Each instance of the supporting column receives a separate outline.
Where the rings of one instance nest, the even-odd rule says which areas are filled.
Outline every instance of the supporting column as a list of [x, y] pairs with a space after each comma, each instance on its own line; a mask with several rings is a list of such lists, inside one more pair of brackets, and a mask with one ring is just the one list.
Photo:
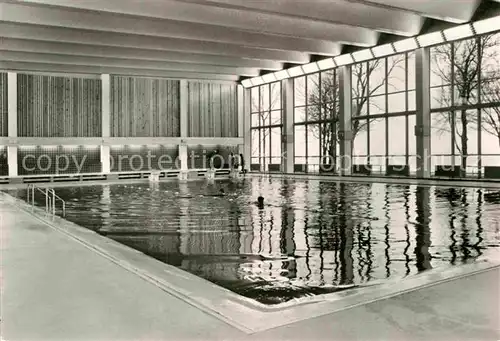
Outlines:
[[[238, 133], [237, 137], [244, 137], [245, 130], [245, 124], [244, 117], [245, 113], [244, 100], [244, 93], [245, 89], [242, 85], [238, 85], [237, 88], [237, 113]], [[243, 154], [243, 149], [239, 152]], [[243, 145], [241, 145], [241, 148], [243, 148]]]
[[189, 131], [188, 126], [189, 121], [188, 120], [189, 91], [188, 80], [180, 80], [180, 88], [179, 92], [180, 96], [180, 132], [181, 142], [178, 147], [179, 154], [180, 168], [179, 179], [183, 180], [187, 179], [188, 165], [188, 154], [187, 139]]
[[179, 146], [178, 145], [179, 150], [180, 170], [183, 171], [188, 171], [188, 150], [187, 143], [183, 140]]
[[111, 87], [109, 74], [101, 74], [101, 105], [102, 111], [101, 118], [102, 130], [101, 134], [103, 139], [102, 143], [100, 147], [101, 161], [101, 172], [104, 174], [109, 174], [111, 171], [110, 150], [110, 146], [105, 141], [105, 139], [109, 138], [111, 129], [110, 124], [110, 91]]
[[[244, 119], [245, 115], [244, 106], [244, 88], [242, 85], [238, 84], [236, 88], [237, 124], [238, 131], [237, 132], [237, 137], [244, 139], [245, 133], [245, 124]], [[237, 160], [241, 165], [240, 154], [244, 155], [245, 152], [244, 143], [242, 144], [238, 144], [238, 148], [237, 153], [235, 160]], [[238, 169], [232, 168], [230, 176], [234, 178], [242, 177], [243, 176]]]
[[8, 176], [10, 177], [14, 177], [18, 176], [18, 156], [17, 158], [18, 146], [16, 145], [9, 145], [8, 147], [7, 145], [7, 150], [8, 170]]
[[[12, 72], [8, 72], [8, 81], [7, 85], [8, 91], [8, 137], [13, 139], [17, 138], [17, 81], [17, 73]], [[7, 147], [8, 171], [8, 176], [13, 177], [18, 176], [18, 160], [17, 156], [18, 148], [17, 144], [10, 144]], [[15, 143], [17, 142], [11, 141]]]
[[[244, 92], [245, 90], [242, 85], [238, 85], [237, 88], [237, 117], [238, 129], [238, 133], [237, 137], [244, 138], [245, 134], [245, 115], [244, 96]], [[238, 147], [238, 154], [244, 154], [244, 144], [239, 144]]]
[[109, 174], [111, 171], [111, 163], [110, 146], [105, 144], [100, 145], [101, 165], [102, 167], [101, 172], [104, 174]]
[[[244, 139], [243, 154], [245, 165], [245, 169], [250, 170], [251, 164], [251, 116], [250, 109], [251, 93], [249, 88], [244, 89], [242, 98], [243, 100], [243, 122], [244, 120], [243, 129], [243, 135]], [[240, 99], [238, 97], [238, 102]]]
[[421, 48], [416, 51], [416, 124], [415, 129], [417, 160], [417, 177], [422, 178], [428, 178], [432, 176], [431, 161], [431, 126], [430, 103], [430, 48]]
[[341, 167], [340, 175], [347, 176], [351, 175], [352, 169], [352, 147], [353, 143], [352, 124], [351, 120], [352, 118], [352, 97], [351, 74], [351, 66], [344, 66], [339, 69], [339, 97], [340, 95], [339, 104], [339, 128], [340, 158], [340, 169]]
[[284, 173], [294, 173], [294, 115], [293, 96], [294, 86], [293, 79], [286, 79], [282, 81], [283, 94], [283, 133], [282, 131], [283, 141], [282, 145], [283, 149], [282, 154], [283, 155], [282, 162], [282, 169]]

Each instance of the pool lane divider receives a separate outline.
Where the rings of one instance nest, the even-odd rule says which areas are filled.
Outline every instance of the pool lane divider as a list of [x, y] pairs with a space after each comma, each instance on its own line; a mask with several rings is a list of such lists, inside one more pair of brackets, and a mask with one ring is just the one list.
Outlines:
[[190, 305], [248, 334], [259, 332], [334, 313], [382, 300], [420, 289], [444, 283], [499, 268], [498, 259], [447, 268], [438, 268], [404, 278], [386, 281], [339, 292], [303, 298], [269, 306], [239, 295], [199, 277], [170, 265], [163, 263], [127, 246], [114, 241], [95, 232], [70, 222], [62, 218], [49, 216], [40, 208], [33, 208], [25, 202], [4, 193], [14, 206], [79, 243], [85, 247]]

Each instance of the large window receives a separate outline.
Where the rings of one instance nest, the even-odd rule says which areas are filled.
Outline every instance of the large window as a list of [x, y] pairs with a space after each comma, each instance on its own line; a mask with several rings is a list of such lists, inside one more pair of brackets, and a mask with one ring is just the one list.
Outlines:
[[274, 82], [276, 83], [267, 84], [257, 87], [251, 88], [251, 158], [252, 170], [263, 171], [280, 171], [282, 160], [281, 142], [282, 116], [282, 95], [281, 82]]
[[414, 171], [412, 164], [415, 158], [415, 148], [409, 148], [415, 144], [414, 138], [415, 110], [415, 54], [410, 52], [356, 64], [352, 66], [352, 127], [354, 139], [353, 148], [353, 165], [369, 165], [374, 173], [385, 173], [388, 166], [398, 166], [401, 170], [408, 168]]
[[[430, 88], [425, 90], [430, 93], [432, 171], [438, 170], [438, 166], [450, 166], [455, 173], [459, 170], [461, 176], [486, 174], [485, 167], [500, 166], [500, 33], [493, 33], [435, 46], [430, 48]], [[353, 165], [364, 166], [373, 173], [411, 175], [417, 173], [416, 112], [416, 57], [415, 50], [351, 65], [351, 120]], [[293, 87], [294, 153], [295, 172], [337, 172], [340, 167], [340, 86], [337, 68], [295, 78]], [[281, 133], [281, 87], [279, 82], [252, 88], [252, 163], [264, 171], [275, 169], [269, 165], [281, 163], [281, 143], [276, 143]], [[357, 170], [363, 167], [353, 167]]]
[[441, 166], [459, 166], [460, 176], [476, 176], [483, 173], [483, 167], [499, 165], [500, 150], [500, 34], [496, 33], [445, 44], [431, 48], [431, 65], [432, 149], [432, 163], [434, 167]]
[[339, 84], [336, 69], [313, 74], [294, 79], [294, 90], [295, 158], [294, 162], [296, 171], [319, 172], [335, 172], [338, 167], [339, 148], [338, 131], [339, 107]]

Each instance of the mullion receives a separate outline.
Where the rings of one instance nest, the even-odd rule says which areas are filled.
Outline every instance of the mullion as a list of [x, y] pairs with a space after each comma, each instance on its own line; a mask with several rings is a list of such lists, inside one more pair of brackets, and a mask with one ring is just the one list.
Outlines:
[[[319, 100], [319, 109], [318, 107], [320, 122], [323, 118], [322, 107], [323, 100], [322, 85], [322, 74], [320, 71], [318, 74], [318, 80]], [[322, 160], [322, 149], [323, 143], [322, 124], [318, 122], [319, 140], [319, 166], [320, 168], [323, 161]]]
[[[478, 119], [478, 124], [477, 128], [478, 132], [477, 140], [478, 150], [477, 149], [478, 157], [478, 177], [481, 178], [482, 176], [482, 142], [481, 144], [482, 138], [482, 110], [478, 107], [477, 111]], [[482, 37], [479, 37], [475, 40], [478, 47], [477, 52], [478, 50], [478, 70], [481, 70], [482, 66], [482, 59], [481, 57], [483, 53], [481, 50], [482, 46]], [[479, 107], [482, 103], [482, 72], [478, 72], [478, 103]]]
[[389, 123], [388, 119], [387, 114], [389, 108], [388, 97], [388, 92], [389, 88], [388, 85], [389, 81], [388, 74], [388, 58], [385, 58], [385, 112], [384, 118], [385, 122], [385, 165], [386, 169], [388, 168], [389, 160], [388, 161], [389, 149]]
[[[452, 108], [455, 107], [455, 44], [450, 42], [451, 48], [451, 102]], [[449, 113], [451, 117], [451, 132], [452, 130], [451, 139], [451, 151], [452, 159], [451, 161], [454, 168], [455, 165], [455, 148], [456, 138], [455, 133], [456, 135], [455, 122], [455, 110], [451, 110]]]
[[[271, 101], [271, 92], [272, 84], [271, 82], [268, 86], [268, 95], [267, 93], [268, 99], [268, 106], [269, 104], [268, 113], [268, 118], [269, 126], [270, 126], [272, 122], [271, 117], [271, 106], [272, 108]], [[265, 128], [268, 129], [269, 139], [269, 145], [268, 149], [269, 153], [269, 158], [268, 160], [270, 165], [271, 163], [271, 159], [272, 161], [271, 154], [272, 137], [271, 132], [272, 132], [271, 128]]]
[[306, 166], [306, 173], [308, 170], [308, 164], [309, 162], [308, 157], [309, 153], [308, 136], [308, 116], [309, 118], [308, 111], [309, 111], [308, 104], [308, 76], [304, 76], [305, 92], [305, 98], [304, 102], [305, 104], [305, 123], [306, 121], [305, 130], [305, 139], [306, 149], [305, 147], [306, 153], [306, 158], [305, 162]]
[[[366, 123], [367, 129], [367, 142], [366, 140], [367, 148], [367, 161], [368, 165], [369, 165], [371, 161], [370, 138], [371, 134], [370, 133], [371, 128], [370, 109], [370, 78], [368, 72], [369, 66], [369, 62], [366, 62], [365, 65], [366, 69], [367, 85], [367, 90], [366, 94], [367, 98], [366, 104], [367, 102], [367, 116], [368, 118]], [[362, 76], [362, 71], [361, 74]]]
[[405, 136], [406, 134], [405, 143], [405, 164], [409, 167], [409, 117], [408, 113], [409, 109], [409, 99], [408, 101], [409, 93], [409, 53], [406, 53], [405, 60], [405, 89], [406, 93], [405, 98], [405, 106], [406, 110], [405, 121]]

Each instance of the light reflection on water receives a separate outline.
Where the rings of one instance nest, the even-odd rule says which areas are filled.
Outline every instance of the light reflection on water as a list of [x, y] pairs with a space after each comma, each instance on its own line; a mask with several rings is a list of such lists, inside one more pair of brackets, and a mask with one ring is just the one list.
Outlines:
[[[330, 182], [315, 180], [252, 179], [224, 180], [212, 184], [205, 182], [168, 182], [89, 186], [56, 188], [57, 194], [67, 201], [67, 219], [143, 252], [163, 262], [171, 264], [246, 296], [267, 304], [279, 303], [297, 297], [340, 290], [350, 286], [388, 278], [400, 278], [432, 268], [471, 262], [483, 256], [497, 256], [500, 243], [500, 195], [477, 189], [460, 189], [403, 185]], [[263, 210], [253, 203], [260, 194], [267, 199]], [[217, 193], [222, 186], [228, 194], [224, 198], [205, 195]]]

